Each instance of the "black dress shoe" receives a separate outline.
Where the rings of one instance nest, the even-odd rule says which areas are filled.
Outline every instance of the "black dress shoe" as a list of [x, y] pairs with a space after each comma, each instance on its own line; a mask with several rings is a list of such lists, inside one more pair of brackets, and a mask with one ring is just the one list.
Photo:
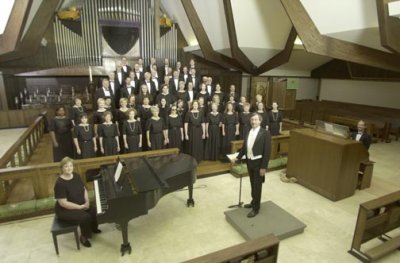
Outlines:
[[242, 207], [247, 208], [252, 208], [253, 207], [251, 203], [247, 204], [246, 204]]
[[249, 218], [255, 217], [258, 213], [258, 211], [253, 210], [251, 211], [247, 214], [248, 219]]
[[98, 234], [102, 232], [100, 229], [96, 229], [96, 230], [91, 231], [96, 234]]
[[91, 248], [91, 244], [89, 240], [88, 239], [84, 240], [82, 238], [81, 236], [80, 241], [82, 245], [89, 248], [90, 246]]

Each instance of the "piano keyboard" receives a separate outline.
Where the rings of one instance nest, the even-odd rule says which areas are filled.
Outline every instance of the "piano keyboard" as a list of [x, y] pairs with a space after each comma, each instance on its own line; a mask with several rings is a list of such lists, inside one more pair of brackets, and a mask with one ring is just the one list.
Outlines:
[[94, 187], [96, 204], [97, 214], [103, 214], [108, 208], [107, 201], [105, 197], [104, 187], [102, 183], [99, 184], [99, 180], [94, 180]]

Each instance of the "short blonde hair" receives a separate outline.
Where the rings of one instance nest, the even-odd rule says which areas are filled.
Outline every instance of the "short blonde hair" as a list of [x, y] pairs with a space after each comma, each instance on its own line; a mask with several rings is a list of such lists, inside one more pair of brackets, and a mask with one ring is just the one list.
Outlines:
[[150, 108], [152, 113], [155, 112], [159, 112], [159, 108], [156, 106], [151, 106], [151, 108]]
[[67, 164], [68, 163], [72, 163], [72, 165], [74, 160], [71, 158], [67, 156], [63, 158], [60, 162], [60, 168], [62, 171], [63, 166]]

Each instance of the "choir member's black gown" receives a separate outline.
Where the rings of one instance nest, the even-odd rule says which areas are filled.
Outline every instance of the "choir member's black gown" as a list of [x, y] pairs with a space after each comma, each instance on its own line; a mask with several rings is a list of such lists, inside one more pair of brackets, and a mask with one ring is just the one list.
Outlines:
[[236, 126], [238, 123], [238, 118], [236, 113], [231, 114], [225, 113], [224, 114], [223, 119], [223, 123], [225, 126], [225, 136], [223, 136], [223, 140], [222, 145], [223, 143], [222, 149], [222, 153], [225, 154], [229, 154], [231, 151], [231, 147], [230, 142], [236, 139], [236, 135], [235, 134], [236, 130]]
[[181, 153], [182, 151], [182, 136], [181, 129], [183, 126], [182, 120], [178, 114], [176, 117], [174, 117], [168, 116], [166, 126], [167, 124], [168, 134], [169, 144], [169, 148], [179, 148]]
[[239, 138], [242, 140], [246, 139], [249, 131], [250, 131], [251, 127], [250, 118], [251, 114], [250, 112], [246, 113], [243, 112], [239, 114], [239, 131], [240, 133]]
[[220, 92], [214, 92], [211, 96], [211, 101], [214, 96], [215, 95], [219, 96], [220, 102], [220, 104], [224, 103], [225, 99], [224, 93], [222, 91]]
[[258, 114], [262, 116], [262, 121], [260, 125], [261, 128], [266, 129], [266, 125], [270, 124], [269, 123], [269, 119], [268, 112], [257, 112]]
[[138, 115], [140, 119], [141, 126], [143, 134], [142, 135], [142, 149], [143, 151], [147, 151], [149, 149], [147, 144], [147, 140], [146, 127], [147, 120], [151, 118], [152, 117], [151, 108], [147, 108], [142, 105], [139, 105], [138, 108]]
[[87, 158], [91, 158], [96, 157], [96, 154], [94, 150], [94, 146], [93, 139], [95, 135], [94, 134], [94, 129], [92, 125], [83, 126], [77, 125], [74, 129], [74, 138], [76, 138], [78, 142], [81, 152], [81, 154], [77, 156], [82, 159]]
[[73, 120], [74, 120], [75, 125], [78, 125], [80, 122], [80, 116], [86, 112], [85, 108], [81, 106], [82, 107], [71, 107], [70, 112], [70, 119]]
[[146, 125], [146, 130], [148, 130], [150, 134], [150, 136], [151, 150], [155, 150], [162, 149], [164, 145], [164, 143], [163, 145], [164, 139], [163, 130], [165, 129], [165, 125], [164, 121], [161, 117], [157, 120], [156, 120], [152, 118], [148, 119]]
[[103, 138], [103, 142], [104, 154], [105, 156], [114, 155], [118, 154], [117, 149], [117, 142], [115, 138], [118, 134], [117, 128], [115, 124], [111, 123], [113, 124], [103, 124], [99, 125], [98, 130], [98, 135]]
[[70, 119], [66, 117], [62, 118], [58, 118], [54, 117], [49, 124], [49, 131], [53, 131], [55, 135], [56, 140], [58, 144], [58, 148], [53, 146], [53, 162], [60, 162], [63, 158], [67, 156], [71, 158], [74, 158], [72, 131], [73, 125]]
[[164, 124], [165, 123], [169, 114], [169, 107], [167, 106], [165, 107], [159, 107], [159, 116], [164, 120]]
[[268, 123], [271, 136], [274, 136], [279, 135], [280, 125], [281, 121], [282, 123], [283, 115], [281, 111], [275, 112], [269, 111], [268, 114], [269, 123]]
[[203, 92], [198, 92], [197, 95], [197, 99], [196, 97], [197, 101], [200, 97], [203, 97], [204, 99], [204, 103], [207, 104], [210, 99], [210, 96], [208, 92], [202, 93]]
[[122, 134], [126, 135], [127, 145], [128, 143], [128, 149], [125, 151], [129, 153], [141, 151], [141, 149], [139, 146], [140, 135], [142, 134], [141, 122], [137, 121], [133, 122], [129, 122], [127, 119], [123, 124]]
[[219, 126], [222, 121], [222, 114], [218, 113], [215, 115], [210, 112], [208, 114], [206, 122], [208, 123], [208, 137], [206, 141], [205, 152], [205, 159], [214, 161], [219, 159], [220, 157], [221, 143], [221, 130], [220, 126]]
[[204, 154], [204, 143], [202, 137], [203, 134], [202, 125], [205, 122], [203, 114], [200, 112], [194, 112], [188, 111], [185, 117], [185, 123], [188, 123], [188, 130], [189, 140], [187, 143], [187, 150], [188, 154], [192, 155], [198, 162], [202, 160], [203, 160]]
[[125, 153], [125, 149], [123, 139], [123, 126], [124, 122], [128, 119], [127, 111], [121, 111], [121, 109], [118, 109], [116, 112], [115, 120], [118, 122], [119, 138], [120, 149], [120, 153]]

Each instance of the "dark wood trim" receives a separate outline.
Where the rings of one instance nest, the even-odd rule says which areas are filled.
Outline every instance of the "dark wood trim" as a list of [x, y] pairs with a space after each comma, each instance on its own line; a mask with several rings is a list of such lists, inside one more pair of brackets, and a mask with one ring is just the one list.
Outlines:
[[395, 53], [400, 53], [400, 19], [393, 17], [389, 16], [388, 3], [396, 1], [394, 0], [376, 0], [376, 2], [378, 17], [381, 45]]
[[276, 55], [261, 65], [258, 69], [256, 75], [259, 75], [265, 72], [275, 68], [279, 66], [288, 62], [294, 46], [294, 42], [296, 38], [297, 34], [297, 33], [294, 27], [292, 27], [290, 32], [284, 49]]
[[[6, 54], [0, 55], [0, 62], [9, 61], [28, 56], [35, 54], [40, 46], [41, 40], [47, 29], [49, 24], [53, 20], [55, 10], [60, 0], [47, 0], [42, 2], [27, 31], [21, 42], [19, 44], [14, 51]], [[52, 41], [52, 39], [47, 39], [48, 41]]]
[[15, 50], [19, 42], [21, 37], [24, 30], [25, 24], [30, 11], [33, 0], [16, 0], [11, 11], [10, 16], [3, 34], [1, 35], [0, 40], [0, 55], [10, 52]]
[[394, 71], [400, 71], [400, 56], [381, 51], [371, 48], [352, 43], [321, 35], [304, 7], [299, 0], [280, 0], [301, 39], [305, 48], [308, 52], [339, 59], [353, 62]]
[[233, 13], [232, 8], [231, 0], [225, 0], [223, 1], [224, 7], [226, 20], [230, 46], [231, 54], [232, 58], [233, 58], [237, 59], [242, 66], [244, 68], [245, 68], [247, 73], [251, 73], [255, 75], [257, 68], [243, 52], [240, 48], [238, 44], [237, 35], [235, 26]]

